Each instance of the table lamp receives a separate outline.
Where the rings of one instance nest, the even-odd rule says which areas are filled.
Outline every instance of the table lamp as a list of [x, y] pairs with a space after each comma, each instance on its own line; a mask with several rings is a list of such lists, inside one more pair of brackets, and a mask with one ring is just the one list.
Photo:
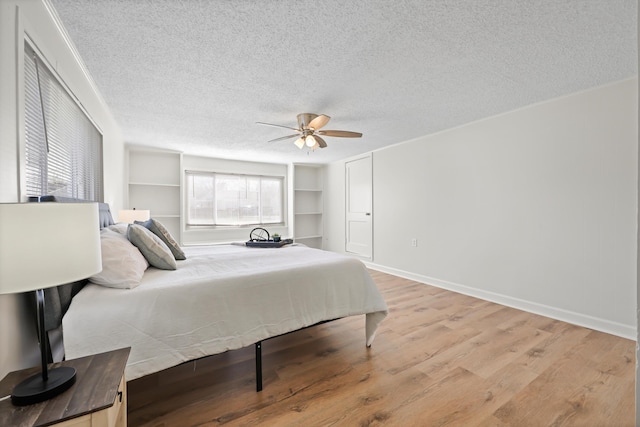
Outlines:
[[19, 406], [31, 404], [47, 400], [68, 389], [75, 382], [76, 372], [74, 368], [64, 366], [48, 370], [46, 352], [46, 334], [44, 330], [44, 289], [87, 278], [101, 271], [101, 257], [98, 208], [98, 203], [47, 203], [0, 203], [0, 294], [6, 294], [36, 291], [38, 326], [42, 364], [42, 373], [31, 376], [15, 387], [12, 392], [11, 399], [14, 404]]
[[150, 219], [150, 210], [136, 210], [135, 208], [131, 210], [120, 210], [118, 213], [118, 222], [124, 223], [128, 223], [132, 224], [135, 221], [146, 221]]

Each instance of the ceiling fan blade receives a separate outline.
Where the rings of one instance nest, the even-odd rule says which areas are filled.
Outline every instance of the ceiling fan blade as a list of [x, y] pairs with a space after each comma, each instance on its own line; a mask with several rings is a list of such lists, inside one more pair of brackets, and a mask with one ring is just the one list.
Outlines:
[[319, 115], [309, 122], [308, 127], [316, 130], [321, 128], [326, 125], [329, 121], [330, 117], [323, 114]]
[[297, 137], [299, 137], [299, 134], [292, 134], [294, 135], [289, 135], [282, 137], [274, 139], [267, 141], [268, 142], [274, 142], [278, 141], [292, 138]]
[[299, 132], [301, 132], [301, 130], [299, 129], [287, 126], [280, 125], [267, 123], [261, 122], [256, 122], [256, 124], [266, 125], [268, 126], [279, 127], [293, 130]]
[[305, 142], [304, 138], [301, 137], [294, 141], [294, 144], [300, 149], [304, 148]]
[[317, 134], [334, 137], [342, 137], [355, 138], [362, 137], [362, 133], [356, 132], [337, 130], [321, 130], [316, 132], [318, 133]]
[[327, 143], [321, 138], [317, 135], [315, 135], [313, 136], [317, 143], [320, 148], [325, 148], [327, 147]]

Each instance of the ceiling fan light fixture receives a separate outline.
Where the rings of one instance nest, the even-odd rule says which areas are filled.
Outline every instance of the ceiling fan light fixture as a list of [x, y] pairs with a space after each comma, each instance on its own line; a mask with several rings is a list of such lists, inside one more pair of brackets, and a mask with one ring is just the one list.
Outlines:
[[306, 145], [310, 149], [314, 151], [318, 148], [327, 148], [327, 143], [321, 136], [354, 138], [362, 136], [362, 133], [349, 131], [337, 130], [319, 130], [328, 123], [331, 118], [323, 114], [319, 115], [310, 113], [302, 113], [297, 115], [298, 128], [262, 122], [255, 122], [258, 124], [285, 128], [298, 132], [293, 134], [273, 139], [267, 142], [274, 142], [299, 137], [294, 141], [294, 145], [301, 149]]
[[305, 142], [307, 146], [313, 148], [313, 147], [318, 145], [318, 143], [314, 137], [312, 136], [314, 135], [309, 135], [305, 137]]

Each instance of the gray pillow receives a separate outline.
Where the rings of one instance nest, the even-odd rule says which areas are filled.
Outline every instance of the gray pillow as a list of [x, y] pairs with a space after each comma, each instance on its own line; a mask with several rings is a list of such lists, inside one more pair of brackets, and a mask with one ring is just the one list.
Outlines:
[[144, 256], [151, 266], [166, 270], [176, 270], [177, 266], [175, 259], [169, 248], [161, 239], [146, 228], [140, 225], [134, 224], [129, 224], [127, 232], [127, 236], [130, 242], [137, 247]]
[[161, 239], [168, 247], [176, 260], [185, 260], [186, 258], [185, 254], [176, 241], [171, 235], [167, 229], [160, 222], [152, 218], [146, 221], [135, 221], [134, 223], [144, 226]]

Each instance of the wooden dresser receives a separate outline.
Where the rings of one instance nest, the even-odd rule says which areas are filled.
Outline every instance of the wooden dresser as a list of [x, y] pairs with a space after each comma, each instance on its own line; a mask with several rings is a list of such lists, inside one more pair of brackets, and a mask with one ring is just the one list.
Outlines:
[[[14, 406], [9, 398], [0, 402], [0, 426], [39, 426], [76, 427], [84, 426], [123, 427], [127, 426], [127, 398], [124, 371], [131, 348], [121, 349], [53, 364], [51, 367], [62, 366], [73, 366], [77, 371], [75, 384], [63, 393], [47, 401], [27, 406]], [[41, 368], [30, 368], [25, 370], [10, 372], [0, 383], [0, 398], [9, 395], [14, 386], [29, 376], [39, 372]]]

